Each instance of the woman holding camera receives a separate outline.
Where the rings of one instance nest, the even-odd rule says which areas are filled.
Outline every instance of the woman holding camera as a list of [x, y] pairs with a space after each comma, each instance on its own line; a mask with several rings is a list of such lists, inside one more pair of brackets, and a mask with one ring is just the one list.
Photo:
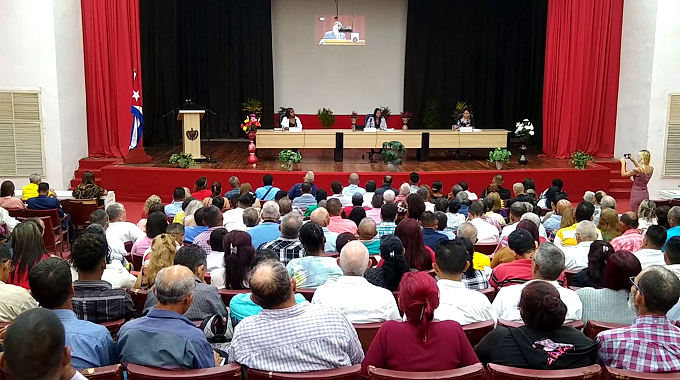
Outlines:
[[[642, 200], [649, 199], [649, 194], [647, 185], [653, 174], [654, 168], [650, 165], [651, 157], [649, 150], [641, 150], [638, 154], [637, 161], [629, 154], [625, 155], [625, 157], [621, 159], [621, 176], [625, 178], [632, 177], [633, 185], [631, 191], [630, 202], [631, 210], [637, 213]], [[626, 158], [634, 164], [635, 168], [633, 170], [627, 171], [626, 162]]]

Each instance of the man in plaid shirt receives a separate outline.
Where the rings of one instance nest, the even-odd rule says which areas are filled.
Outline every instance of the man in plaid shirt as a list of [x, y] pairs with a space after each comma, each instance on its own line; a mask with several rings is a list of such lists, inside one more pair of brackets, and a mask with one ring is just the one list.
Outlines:
[[381, 207], [381, 215], [382, 221], [377, 227], [377, 233], [376, 239], [380, 239], [382, 236], [387, 235], [394, 234], [396, 227], [395, 220], [397, 212], [397, 207], [393, 204], [386, 204]]
[[213, 252], [210, 244], [210, 236], [213, 231], [218, 228], [221, 228], [223, 223], [223, 215], [218, 207], [212, 205], [203, 209], [203, 222], [205, 226], [209, 227], [208, 230], [197, 235], [194, 239], [193, 244], [203, 249], [206, 253], [206, 255], [210, 255]]
[[281, 262], [286, 266], [293, 258], [301, 258], [305, 256], [305, 251], [299, 239], [299, 231], [303, 223], [301, 216], [297, 213], [292, 212], [285, 215], [281, 220], [281, 224], [280, 228], [281, 232], [281, 236], [277, 239], [263, 244], [256, 249], [272, 249], [279, 257]]
[[629, 327], [608, 330], [598, 334], [596, 341], [599, 345], [598, 356], [602, 364], [626, 370], [638, 372], [675, 372], [680, 371], [680, 329], [670, 323], [665, 314], [677, 303], [680, 296], [680, 279], [666, 268], [659, 266], [650, 266], [639, 274], [632, 282], [630, 300], [638, 315], [634, 323]]
[[615, 251], [626, 250], [633, 253], [639, 251], [643, 246], [643, 236], [638, 229], [639, 225], [637, 213], [629, 211], [621, 215], [620, 221], [626, 230], [622, 235], [613, 239], [611, 243]]

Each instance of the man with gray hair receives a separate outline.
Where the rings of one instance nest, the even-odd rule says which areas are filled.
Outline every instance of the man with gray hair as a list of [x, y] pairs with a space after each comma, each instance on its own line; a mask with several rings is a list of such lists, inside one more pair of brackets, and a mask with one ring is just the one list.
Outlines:
[[242, 216], [244, 225], [245, 225], [247, 231], [252, 228], [258, 225], [259, 218], [259, 214], [258, 210], [253, 207], [250, 207], [245, 209]]
[[391, 190], [386, 190], [383, 194], [383, 200], [385, 204], [394, 204], [396, 196], [395, 192]]
[[239, 324], [228, 351], [228, 360], [257, 370], [279, 372], [308, 372], [346, 367], [361, 363], [365, 357], [355, 329], [338, 310], [304, 302], [298, 305], [295, 299], [296, 281], [292, 279], [282, 262], [267, 260], [259, 264], [253, 269], [249, 282], [252, 300], [264, 309], [258, 314], [244, 318]]
[[526, 193], [524, 186], [521, 182], [513, 184], [513, 188], [514, 198], [510, 199], [506, 202], [508, 208], [509, 207], [516, 202], [525, 202], [532, 203], [535, 198], [531, 195]]
[[128, 253], [125, 247], [125, 242], [134, 242], [139, 239], [147, 236], [136, 224], [127, 221], [127, 214], [124, 206], [120, 203], [113, 203], [106, 208], [106, 212], [108, 215], [109, 223], [106, 229], [106, 237], [111, 253], [117, 256], [124, 256]]
[[343, 188], [342, 193], [344, 196], [351, 197], [356, 193], [362, 194], [362, 201], [363, 199], [363, 195], [367, 191], [359, 186], [360, 180], [358, 173], [351, 173], [349, 177], [349, 186]]
[[[144, 317], [130, 321], [123, 325], [118, 333], [116, 346], [122, 365], [135, 364], [151, 367], [164, 368], [198, 369], [215, 367], [221, 360], [213, 351], [204, 334], [200, 329], [195, 328], [195, 324], [184, 316], [194, 300], [194, 291], [196, 286], [195, 275], [190, 269], [181, 265], [176, 265], [162, 269], [158, 272], [153, 290], [157, 299], [156, 307], [150, 310], [148, 314]], [[151, 346], [163, 349], [149, 349]]]
[[366, 270], [370, 265], [368, 249], [359, 241], [350, 241], [343, 248], [338, 259], [338, 264], [342, 270], [343, 276], [339, 277], [336, 282], [328, 282], [316, 289], [311, 303], [334, 308], [342, 312], [351, 323], [374, 323], [401, 319], [393, 294], [388, 290], [371, 284], [363, 277]]
[[239, 178], [235, 176], [231, 176], [229, 179], [229, 184], [233, 188], [225, 193], [225, 198], [230, 199], [234, 196], [238, 194], [240, 194], [240, 188], [241, 184]]
[[[29, 185], [23, 186], [22, 191], [22, 200], [25, 201], [32, 198], [38, 197], [39, 194], [38, 187], [42, 181], [41, 175], [37, 174], [33, 174], [29, 176]], [[47, 193], [48, 196], [56, 198], [56, 194], [53, 189], [49, 189]]]
[[666, 241], [675, 236], [680, 236], [680, 206], [673, 206], [669, 211], [667, 215], [668, 222], [670, 227], [667, 231], [667, 237]]
[[518, 305], [522, 291], [526, 285], [536, 281], [545, 281], [555, 286], [560, 294], [560, 298], [567, 308], [565, 322], [569, 322], [582, 319], [582, 304], [580, 299], [576, 292], [560, 285], [557, 280], [564, 270], [565, 258], [564, 254], [558, 247], [551, 243], [547, 242], [540, 245], [533, 256], [532, 269], [532, 275], [534, 279], [523, 284], [503, 287], [496, 296], [493, 302], [492, 307], [497, 318], [510, 321], [522, 322]]
[[286, 266], [293, 258], [301, 258], [305, 256], [303, 246], [299, 239], [299, 232], [303, 222], [301, 216], [296, 213], [290, 213], [281, 218], [280, 231], [280, 237], [272, 241], [265, 243], [258, 247], [258, 249], [271, 249], [278, 254], [281, 262]]
[[261, 221], [260, 224], [251, 228], [247, 232], [251, 235], [252, 245], [256, 248], [265, 243], [275, 240], [280, 236], [279, 221], [280, 217], [279, 210], [279, 204], [276, 202], [266, 202], [262, 207], [260, 217]]
[[605, 195], [604, 197], [603, 195], [601, 202], [600, 201], [601, 210], [607, 209], [611, 209], [616, 210], [617, 205], [616, 201], [613, 197], [609, 195]]
[[425, 210], [434, 213], [435, 211], [435, 205], [431, 201], [430, 193], [427, 187], [425, 186], [420, 186], [416, 192], [416, 194], [420, 196], [423, 200], [425, 204]]
[[[470, 200], [469, 202], [469, 197], [467, 193], [461, 190], [457, 192], [456, 199], [460, 201], [461, 202], [461, 206], [458, 212], [458, 213], [464, 215], [467, 219], [468, 215], [469, 207], [471, 204]], [[454, 188], [457, 186], [460, 187], [460, 185], [455, 185]]]
[[577, 246], [566, 246], [562, 247], [565, 257], [565, 266], [567, 270], [579, 271], [586, 268], [588, 265], [588, 257], [590, 250], [590, 246], [592, 242], [598, 239], [598, 231], [595, 225], [589, 221], [582, 221], [577, 224], [575, 235]]
[[311, 195], [316, 196], [318, 189], [314, 183], [315, 179], [315, 175], [313, 171], [308, 171], [303, 178], [303, 182], [294, 184], [288, 192], [288, 197], [291, 201], [303, 194], [301, 188], [302, 184], [307, 183], [311, 184]]

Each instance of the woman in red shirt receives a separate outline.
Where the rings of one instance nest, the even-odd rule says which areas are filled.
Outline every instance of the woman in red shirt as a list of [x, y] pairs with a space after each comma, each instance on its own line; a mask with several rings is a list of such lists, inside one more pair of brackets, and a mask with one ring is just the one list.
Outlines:
[[13, 253], [11, 265], [12, 265], [8, 280], [8, 284], [12, 284], [30, 290], [28, 279], [29, 272], [34, 265], [40, 261], [50, 256], [45, 251], [43, 238], [38, 225], [32, 221], [26, 221], [17, 225], [12, 232], [12, 243]]
[[423, 233], [421, 228], [417, 221], [409, 216], [409, 218], [402, 220], [396, 227], [394, 235], [400, 238], [405, 249], [405, 256], [411, 267], [421, 271], [428, 271], [432, 269], [432, 264], [434, 261], [434, 252], [426, 246], [423, 239]]
[[479, 362], [460, 324], [454, 321], [433, 322], [434, 311], [439, 305], [439, 292], [436, 282], [429, 274], [422, 272], [410, 272], [404, 274], [401, 282], [398, 302], [408, 321], [389, 321], [384, 323], [376, 335], [362, 363], [362, 375], [367, 376], [369, 366], [393, 370], [418, 372], [450, 370], [474, 364]]
[[212, 190], [208, 188], [208, 182], [206, 177], [200, 177], [195, 181], [194, 192], [190, 195], [202, 202], [205, 198], [210, 198], [212, 194]]

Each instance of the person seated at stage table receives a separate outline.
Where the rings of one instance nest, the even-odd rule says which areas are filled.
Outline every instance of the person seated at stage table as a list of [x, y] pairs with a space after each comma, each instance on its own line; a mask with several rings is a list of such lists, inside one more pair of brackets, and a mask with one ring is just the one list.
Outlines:
[[96, 185], [94, 173], [90, 171], [84, 171], [82, 178], [82, 182], [73, 190], [72, 195], [75, 199], [98, 199], [108, 194], [108, 191], [97, 185]]
[[386, 121], [385, 117], [383, 117], [382, 112], [380, 108], [375, 108], [373, 115], [369, 116], [366, 121], [365, 129], [369, 129], [373, 128], [374, 129], [387, 130], [388, 127]]
[[302, 124], [299, 118], [295, 114], [295, 110], [292, 108], [287, 108], [285, 116], [281, 120], [280, 127], [285, 130], [288, 129], [300, 131], [303, 129]]
[[264, 174], [262, 182], [263, 182], [263, 186], [257, 189], [255, 193], [256, 198], [263, 201], [267, 201], [274, 200], [276, 193], [281, 190], [277, 187], [273, 186], [274, 177], [270, 174]]
[[240, 194], [240, 190], [241, 184], [239, 178], [235, 176], [231, 176], [229, 179], [229, 183], [231, 187], [231, 190], [227, 191], [224, 195], [225, 198], [229, 199], [233, 196], [237, 194]]
[[302, 195], [301, 187], [303, 183], [310, 183], [312, 189], [310, 193], [316, 197], [318, 189], [314, 183], [315, 179], [315, 175], [313, 171], [308, 171], [303, 178], [303, 182], [297, 183], [291, 187], [287, 194], [288, 198], [292, 200]]
[[464, 127], [469, 127], [474, 128], [475, 126], [475, 120], [469, 108], [466, 108], [463, 112], [463, 113], [458, 116], [456, 123], [452, 126], [452, 130], [457, 130]]
[[[575, 369], [595, 364], [597, 357], [597, 345], [582, 333], [570, 326], [563, 326], [568, 312], [568, 307], [558, 289], [546, 281], [533, 281], [522, 288], [517, 307], [524, 325], [520, 327], [499, 327], [487, 334], [475, 347], [475, 353], [484, 366], [489, 363], [527, 369], [548, 370]], [[552, 344], [561, 345], [556, 347]]]
[[[502, 186], [504, 182], [504, 178], [502, 174], [496, 174], [492, 180], [492, 184], [496, 185], [498, 188], [498, 192], [501, 198], [501, 199], [506, 200], [511, 198], [511, 194], [510, 190], [502, 187]], [[482, 193], [481, 197], [485, 197], [488, 191], [486, 190]]]
[[201, 177], [196, 180], [193, 193], [190, 195], [202, 202], [205, 198], [209, 198], [212, 194], [212, 190], [208, 186], [208, 182], [206, 177]]
[[4, 181], [0, 187], [0, 207], [5, 209], [9, 211], [16, 210], [23, 210], [27, 207], [22, 200], [14, 196], [15, 190], [15, 186], [12, 181]]
[[300, 188], [302, 193], [300, 196], [293, 199], [293, 207], [299, 208], [302, 212], [306, 211], [307, 207], [318, 204], [316, 198], [312, 193], [312, 184], [307, 182], [303, 182]]

